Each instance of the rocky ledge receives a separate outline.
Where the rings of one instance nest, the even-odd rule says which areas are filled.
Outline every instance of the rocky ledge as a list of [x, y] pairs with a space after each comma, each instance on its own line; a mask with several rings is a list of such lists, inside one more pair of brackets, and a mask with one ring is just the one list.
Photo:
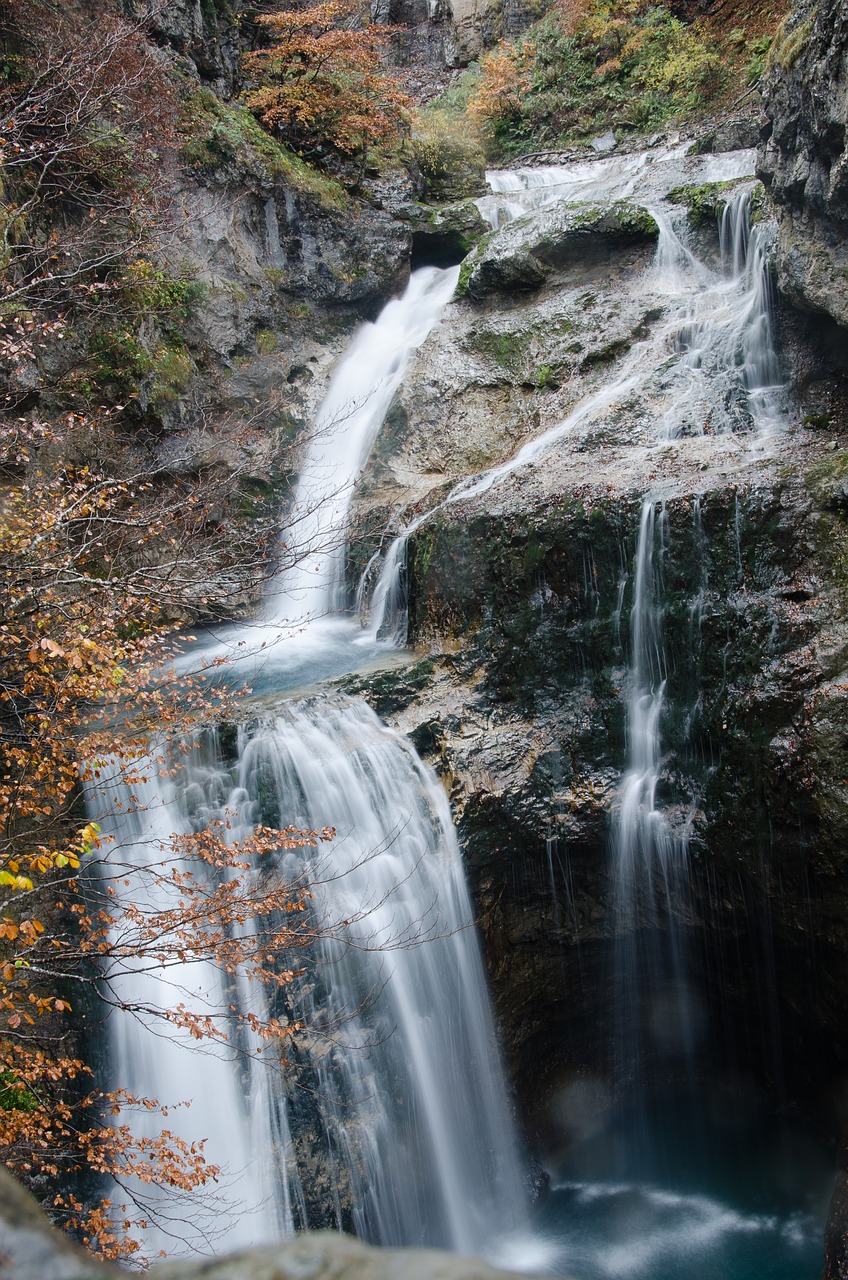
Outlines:
[[[351, 1237], [329, 1232], [306, 1233], [279, 1245], [228, 1256], [168, 1263], [146, 1272], [156, 1280], [520, 1280], [516, 1273], [501, 1271], [475, 1259], [463, 1258], [436, 1250], [412, 1249], [381, 1249], [370, 1247]], [[99, 1262], [52, 1227], [35, 1200], [0, 1167], [0, 1275], [7, 1280], [126, 1280], [127, 1271]]]

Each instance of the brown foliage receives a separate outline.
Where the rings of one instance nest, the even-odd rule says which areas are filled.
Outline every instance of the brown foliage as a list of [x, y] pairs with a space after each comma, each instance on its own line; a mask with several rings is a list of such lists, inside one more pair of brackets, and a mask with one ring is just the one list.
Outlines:
[[277, 132], [301, 151], [319, 151], [327, 146], [353, 154], [372, 144], [394, 141], [405, 127], [405, 114], [413, 105], [396, 81], [382, 70], [381, 56], [387, 37], [387, 28], [363, 21], [360, 0], [321, 0], [317, 3], [284, 7], [258, 18], [271, 40], [271, 47], [250, 53], [244, 61], [256, 84], [245, 100], [266, 127]]
[[520, 46], [501, 40], [495, 48], [483, 57], [482, 64], [483, 75], [474, 97], [468, 106], [468, 116], [479, 126], [491, 126], [497, 121], [510, 120], [519, 114], [523, 94], [529, 89], [535, 46], [528, 40]]
[[[159, 1140], [137, 1139], [111, 1113], [159, 1103], [82, 1088], [86, 1068], [62, 1049], [62, 1022], [74, 1003], [68, 984], [92, 987], [100, 964], [108, 963], [111, 978], [140, 963], [161, 971], [197, 958], [264, 984], [285, 987], [295, 975], [277, 956], [310, 945], [313, 927], [304, 911], [304, 886], [257, 873], [273, 853], [328, 837], [326, 833], [258, 830], [250, 840], [233, 844], [224, 825], [181, 839], [147, 872], [166, 890], [168, 908], [147, 908], [112, 885], [136, 874], [102, 840], [97, 825], [73, 820], [80, 784], [107, 790], [117, 768], [127, 786], [174, 769], [174, 758], [189, 751], [201, 716], [211, 713], [206, 682], [177, 681], [166, 665], [170, 626], [161, 605], [181, 599], [198, 564], [190, 562], [193, 523], [209, 518], [202, 491], [170, 501], [143, 475], [116, 477], [68, 462], [83, 435], [99, 425], [73, 416], [61, 424], [10, 422], [0, 434], [0, 463], [11, 469], [0, 509], [0, 580], [5, 612], [0, 627], [0, 1151], [13, 1171], [50, 1179], [87, 1176], [155, 1180], [186, 1192], [214, 1177], [199, 1146], [182, 1143], [164, 1128]], [[195, 1037], [227, 1040], [243, 1022], [281, 1060], [284, 1042], [299, 1026], [226, 1009], [214, 1015], [178, 1004], [154, 1012]], [[103, 1205], [88, 1209], [64, 1193], [53, 1200], [53, 1210], [108, 1257], [135, 1250], [130, 1223], [118, 1233]], [[104, 865], [84, 894], [76, 874], [98, 858]], [[121, 1004], [108, 982], [101, 998]], [[151, 732], [162, 745], [151, 757]]]
[[92, 19], [43, 0], [19, 0], [0, 6], [0, 37], [5, 53], [5, 73], [0, 84], [0, 164], [2, 205], [0, 259], [4, 274], [1, 301], [4, 310], [34, 302], [81, 306], [109, 288], [114, 267], [143, 245], [157, 211], [162, 149], [167, 146], [173, 119], [173, 95], [157, 53], [146, 43], [143, 27], [105, 12]]

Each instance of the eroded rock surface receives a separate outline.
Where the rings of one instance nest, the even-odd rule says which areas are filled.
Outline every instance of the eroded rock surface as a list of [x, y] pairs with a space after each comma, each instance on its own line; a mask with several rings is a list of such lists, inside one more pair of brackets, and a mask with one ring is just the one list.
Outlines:
[[842, 325], [848, 324], [848, 252], [844, 241], [848, 230], [848, 139], [845, 132], [848, 115], [848, 15], [840, 0], [824, 0], [817, 4], [802, 4], [784, 29], [766, 89], [767, 136], [760, 154], [759, 172], [782, 210], [778, 272], [781, 287], [796, 304], [828, 314]]

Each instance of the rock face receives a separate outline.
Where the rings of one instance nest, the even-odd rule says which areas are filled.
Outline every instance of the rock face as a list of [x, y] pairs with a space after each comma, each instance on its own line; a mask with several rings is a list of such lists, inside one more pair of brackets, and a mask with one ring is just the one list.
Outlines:
[[[236, 10], [229, 0], [167, 0], [153, 9], [151, 35], [178, 56], [184, 70], [193, 78], [213, 88], [225, 97], [230, 97], [238, 85], [240, 74], [241, 45]], [[137, 0], [124, 0], [125, 9], [130, 17], [143, 20], [148, 18], [150, 8]]]
[[[698, 360], [681, 360], [693, 331], [668, 315], [668, 276], [649, 270], [657, 227], [641, 210], [627, 214], [637, 233], [621, 235], [615, 222], [624, 206], [611, 202], [584, 235], [585, 212], [533, 214], [484, 239], [462, 267], [467, 294], [453, 303], [394, 404], [357, 498], [361, 520], [374, 511], [433, 512], [412, 534], [407, 553], [410, 629], [420, 666], [359, 685], [439, 769], [451, 794], [479, 911], [494, 993], [520, 1108], [540, 1151], [557, 1151], [570, 1140], [556, 1100], [583, 1081], [610, 1081], [613, 1035], [610, 955], [615, 939], [611, 829], [627, 755], [627, 718], [636, 544], [643, 502], [651, 500], [662, 535], [662, 628], [667, 676], [658, 802], [671, 829], [688, 832], [686, 923], [695, 1002], [713, 1038], [702, 1046], [704, 1071], [745, 1082], [772, 1106], [790, 1101], [834, 1133], [842, 1122], [833, 1103], [848, 1063], [843, 1000], [848, 981], [844, 860], [848, 829], [842, 782], [848, 768], [846, 581], [846, 423], [838, 398], [800, 423], [835, 386], [818, 333], [786, 305], [776, 317], [799, 392], [779, 448], [759, 443], [745, 395], [697, 328]], [[715, 187], [689, 203], [702, 257], [718, 264], [717, 224], [698, 212]], [[673, 1083], [680, 1064], [643, 1026], [647, 1067], [658, 1082]], [[721, 170], [672, 174], [670, 159], [665, 188], [725, 181], [719, 204], [733, 197]], [[679, 217], [662, 204], [658, 167], [635, 188], [660, 218]], [[493, 479], [454, 489], [455, 480], [487, 469]], [[777, 236], [767, 218], [757, 226], [764, 250]], [[533, 442], [546, 432], [549, 446], [534, 452]]]
[[[464, 1259], [441, 1251], [408, 1249], [380, 1250], [364, 1245], [356, 1239], [330, 1232], [307, 1233], [278, 1246], [222, 1258], [180, 1262], [153, 1268], [148, 1274], [160, 1280], [361, 1280], [511, 1280], [519, 1280], [515, 1274], [497, 1270], [475, 1259]], [[52, 1227], [34, 1199], [0, 1167], [0, 1275], [6, 1280], [118, 1280], [128, 1274], [123, 1269], [96, 1262], [90, 1255]]]
[[845, 132], [848, 115], [848, 15], [839, 0], [825, 0], [815, 5], [802, 5], [785, 28], [766, 87], [765, 105], [768, 121], [758, 171], [782, 210], [778, 275], [781, 289], [798, 305], [832, 316], [840, 325], [848, 324], [848, 300], [846, 234], [848, 227], [848, 139]]
[[479, 300], [491, 293], [512, 293], [535, 290], [554, 269], [562, 269], [579, 264], [582, 270], [589, 270], [598, 259], [608, 266], [622, 248], [654, 240], [659, 232], [656, 223], [646, 210], [622, 200], [606, 206], [579, 205], [547, 210], [537, 216], [519, 220], [485, 239], [470, 256], [461, 274], [459, 291]]

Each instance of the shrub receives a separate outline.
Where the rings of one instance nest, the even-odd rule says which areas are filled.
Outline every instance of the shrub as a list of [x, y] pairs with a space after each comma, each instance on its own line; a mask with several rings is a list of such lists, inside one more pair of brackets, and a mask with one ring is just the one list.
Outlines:
[[465, 117], [453, 115], [444, 110], [432, 109], [416, 116], [413, 124], [411, 140], [413, 155], [427, 183], [428, 192], [432, 195], [445, 198], [459, 198], [471, 188], [476, 188], [482, 180], [485, 164], [485, 158], [478, 131]]

